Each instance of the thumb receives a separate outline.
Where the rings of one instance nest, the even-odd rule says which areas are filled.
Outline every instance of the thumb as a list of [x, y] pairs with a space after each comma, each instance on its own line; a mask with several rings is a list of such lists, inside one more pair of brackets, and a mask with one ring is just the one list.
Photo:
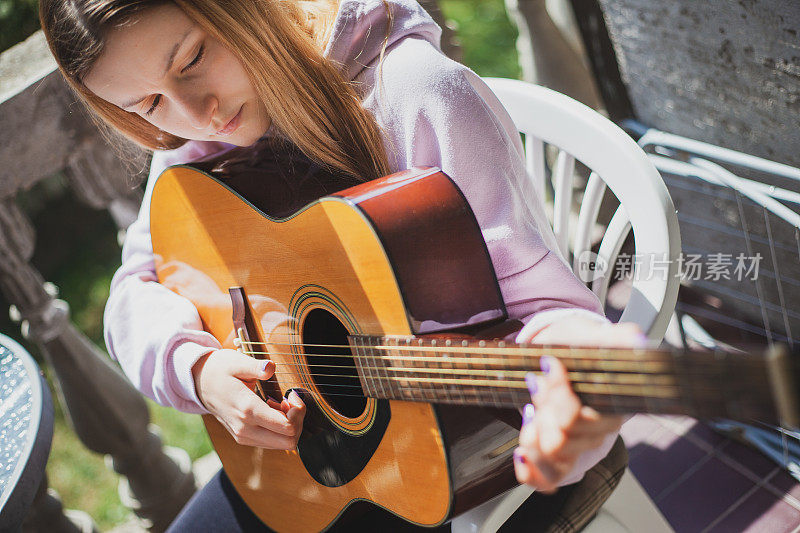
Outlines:
[[263, 380], [269, 379], [274, 374], [275, 368], [275, 363], [267, 359], [261, 360], [250, 357], [237, 351], [230, 350], [236, 356], [231, 356], [227, 361], [230, 375], [246, 380], [258, 379]]

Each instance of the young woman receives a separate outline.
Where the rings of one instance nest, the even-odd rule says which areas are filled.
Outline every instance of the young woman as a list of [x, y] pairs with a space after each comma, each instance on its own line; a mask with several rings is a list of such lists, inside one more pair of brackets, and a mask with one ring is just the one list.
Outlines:
[[[440, 29], [414, 0], [174, 0], [40, 0], [41, 22], [52, 51], [65, 78], [103, 126], [108, 126], [154, 152], [149, 181], [139, 218], [128, 230], [120, 268], [113, 279], [105, 316], [105, 339], [110, 352], [137, 388], [158, 402], [190, 413], [212, 413], [242, 444], [277, 449], [295, 448], [306, 408], [295, 393], [282, 403], [264, 404], [243, 381], [269, 377], [276, 367], [227, 349], [203, 329], [196, 308], [187, 300], [157, 283], [149, 232], [149, 199], [155, 179], [167, 165], [189, 161], [273, 135], [290, 141], [315, 163], [362, 182], [413, 166], [437, 166], [454, 179], [467, 198], [483, 232], [509, 314], [527, 323], [517, 340], [602, 345], [632, 345], [643, 341], [635, 325], [611, 325], [603, 316], [599, 301], [577, 280], [559, 254], [541, 203], [528, 184], [520, 141], [509, 116], [481, 80], [467, 68], [446, 58], [439, 49]], [[575, 482], [609, 451], [621, 422], [582, 405], [569, 386], [563, 365], [553, 358], [547, 379], [531, 380], [532, 405], [527, 407], [515, 464], [518, 479], [545, 492]], [[213, 514], [240, 504], [221, 477], [198, 498], [218, 501]], [[203, 513], [189, 512], [198, 521]]]

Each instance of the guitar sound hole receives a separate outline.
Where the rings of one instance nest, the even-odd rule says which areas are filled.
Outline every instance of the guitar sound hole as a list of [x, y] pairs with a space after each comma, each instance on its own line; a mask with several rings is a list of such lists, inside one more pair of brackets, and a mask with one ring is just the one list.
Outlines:
[[308, 313], [303, 325], [302, 335], [304, 344], [321, 346], [306, 346], [305, 351], [309, 368], [309, 372], [323, 397], [338, 413], [350, 418], [356, 418], [365, 411], [367, 400], [363, 393], [347, 338], [349, 332], [334, 315], [322, 309], [314, 309]]

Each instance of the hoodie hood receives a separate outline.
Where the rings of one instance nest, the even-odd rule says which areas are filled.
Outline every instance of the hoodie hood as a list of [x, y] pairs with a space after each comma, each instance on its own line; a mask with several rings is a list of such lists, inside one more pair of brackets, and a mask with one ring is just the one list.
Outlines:
[[387, 50], [399, 41], [409, 36], [423, 38], [440, 50], [441, 29], [424, 9], [414, 0], [341, 0], [338, 9], [331, 33], [331, 37], [324, 51], [325, 56], [341, 65], [347, 79], [354, 80], [360, 75], [362, 71], [379, 58], [389, 22], [385, 4], [388, 4], [394, 17], [386, 46]]

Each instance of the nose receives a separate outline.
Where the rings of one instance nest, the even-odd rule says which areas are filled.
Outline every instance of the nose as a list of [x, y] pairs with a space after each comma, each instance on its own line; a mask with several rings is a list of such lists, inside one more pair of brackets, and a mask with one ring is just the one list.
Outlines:
[[191, 91], [176, 91], [174, 98], [175, 104], [181, 114], [193, 128], [200, 130], [209, 128], [216, 111], [218, 103], [215, 96], [207, 93], [201, 94], [197, 94]]

